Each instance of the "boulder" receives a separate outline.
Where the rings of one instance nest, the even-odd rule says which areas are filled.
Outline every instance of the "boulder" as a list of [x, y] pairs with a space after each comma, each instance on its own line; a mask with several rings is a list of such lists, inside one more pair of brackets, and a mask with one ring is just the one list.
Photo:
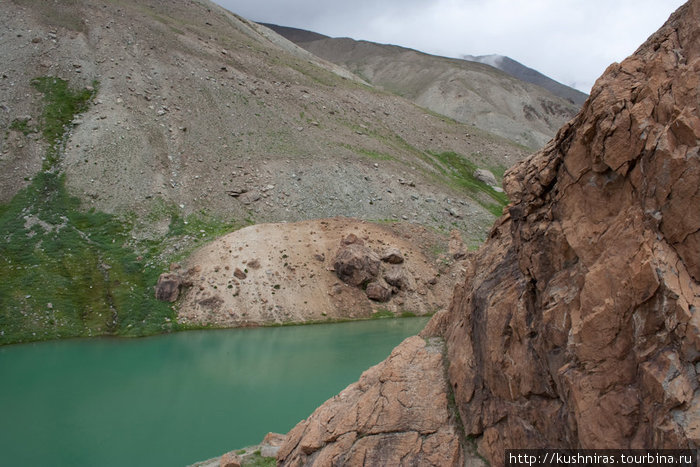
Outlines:
[[356, 234], [352, 233], [351, 233], [344, 237], [341, 241], [341, 245], [349, 245], [353, 244], [364, 245], [364, 241], [357, 236]]
[[410, 282], [407, 276], [405, 269], [400, 266], [394, 265], [387, 268], [383, 271], [383, 279], [390, 285], [400, 290], [408, 290]]
[[382, 254], [381, 259], [384, 262], [392, 264], [400, 264], [404, 262], [404, 258], [401, 252], [398, 248], [389, 248]]
[[375, 279], [379, 272], [381, 262], [379, 256], [370, 249], [362, 244], [356, 242], [341, 246], [336, 255], [333, 262], [335, 272], [339, 279], [350, 285], [357, 286], [361, 286], [370, 282]]
[[248, 192], [249, 191], [245, 188], [235, 188], [225, 191], [228, 195], [233, 197], [236, 198]]
[[263, 440], [263, 444], [267, 444], [271, 446], [280, 446], [285, 442], [286, 435], [272, 432], [268, 432], [266, 436], [265, 436]]
[[222, 456], [219, 461], [219, 467], [241, 467], [242, 463], [242, 458], [233, 451], [228, 453], [227, 453]]
[[260, 200], [262, 195], [258, 190], [254, 190], [252, 191], [247, 191], [239, 194], [237, 197], [244, 205], [249, 205]]
[[241, 280], [243, 280], [247, 278], [247, 274], [244, 271], [237, 267], [238, 268], [235, 268], [233, 275], [237, 278]]
[[391, 289], [390, 289], [381, 283], [377, 281], [368, 284], [365, 291], [368, 298], [374, 301], [382, 302], [386, 302], [390, 300], [392, 293]]
[[486, 169], [477, 169], [473, 174], [474, 178], [490, 186], [497, 186], [498, 184], [497, 180], [493, 173]]
[[159, 277], [155, 290], [155, 296], [157, 300], [169, 302], [175, 302], [178, 298], [183, 281], [180, 275], [171, 273], [162, 273]]

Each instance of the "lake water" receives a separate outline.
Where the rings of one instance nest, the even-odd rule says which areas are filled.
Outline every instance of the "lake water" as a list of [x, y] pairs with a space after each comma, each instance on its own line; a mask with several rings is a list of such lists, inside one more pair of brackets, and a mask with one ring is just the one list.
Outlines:
[[420, 331], [426, 322], [426, 318], [407, 318], [306, 326], [189, 332], [139, 339], [93, 339], [50, 342], [0, 347], [0, 465], [17, 466], [47, 465], [56, 466], [171, 466], [186, 465], [261, 441], [267, 431], [286, 432], [323, 402], [357, 379], [364, 370], [386, 358], [392, 349], [405, 338]]

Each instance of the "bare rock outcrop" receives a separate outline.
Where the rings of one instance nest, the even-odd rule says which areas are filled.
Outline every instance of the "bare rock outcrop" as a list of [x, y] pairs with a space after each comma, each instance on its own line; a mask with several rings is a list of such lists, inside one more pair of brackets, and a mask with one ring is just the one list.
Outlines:
[[370, 300], [383, 303], [391, 300], [393, 294], [402, 291], [415, 291], [415, 282], [404, 266], [404, 256], [400, 249], [392, 246], [379, 253], [366, 246], [363, 240], [352, 233], [342, 240], [334, 260], [334, 270], [338, 278], [350, 286], [363, 287], [366, 295]]
[[432, 328], [442, 328], [448, 344], [449, 376], [466, 434], [477, 438], [480, 452], [495, 465], [502, 465], [504, 449], [545, 447], [596, 448], [696, 448], [700, 442], [700, 394], [695, 364], [700, 360], [700, 163], [698, 139], [700, 135], [700, 1], [694, 0], [684, 6], [630, 58], [607, 68], [578, 117], [560, 131], [553, 143], [507, 173], [504, 185], [513, 203], [493, 229], [485, 246], [471, 258], [465, 284], [457, 290], [448, 316]]
[[388, 359], [366, 371], [357, 383], [352, 384], [291, 430], [278, 454], [278, 464], [291, 466], [308, 465], [401, 465], [454, 466], [463, 465], [462, 451], [457, 429], [453, 423], [448, 404], [448, 387], [444, 378], [443, 354], [444, 344], [438, 339], [425, 340], [416, 336], [407, 339], [394, 350]]
[[[698, 448], [700, 444], [700, 158], [700, 0], [690, 0], [632, 56], [620, 64], [612, 64], [596, 84], [581, 113], [561, 130], [549, 145], [507, 173], [503, 185], [513, 203], [493, 228], [484, 246], [466, 259], [466, 282], [457, 287], [449, 311], [436, 314], [422, 334], [444, 336], [447, 344], [448, 379], [465, 435], [476, 441], [479, 452], [493, 465], [503, 465], [505, 448]], [[422, 431], [408, 423], [416, 403], [425, 404], [432, 396], [405, 401], [402, 391], [388, 391], [387, 383], [397, 380], [382, 373], [398, 374], [397, 359], [408, 352], [404, 343], [385, 362], [370, 370], [359, 380], [291, 431], [278, 459], [292, 466], [302, 463], [320, 465], [341, 464], [360, 452], [368, 465], [396, 465], [394, 455], [408, 454], [396, 437], [395, 444], [371, 444], [376, 438], [359, 434], [394, 433], [401, 436]], [[432, 387], [442, 388], [442, 376], [428, 366], [417, 380], [405, 378], [407, 392], [432, 380]]]
[[379, 274], [381, 261], [379, 256], [373, 251], [362, 243], [351, 241], [351, 243], [346, 243], [347, 239], [344, 239], [342, 248], [338, 250], [333, 264], [336, 274], [342, 281], [354, 286], [359, 286], [364, 285], [373, 280]]

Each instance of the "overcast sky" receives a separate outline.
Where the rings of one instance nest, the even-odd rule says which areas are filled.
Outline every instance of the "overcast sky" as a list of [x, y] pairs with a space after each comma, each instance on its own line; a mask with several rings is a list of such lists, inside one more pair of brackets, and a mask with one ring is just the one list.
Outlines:
[[345, 37], [399, 45], [438, 55], [457, 57], [467, 54], [476, 55], [499, 54], [508, 56], [561, 82], [587, 92], [610, 63], [623, 60], [664, 23], [670, 14], [683, 4], [681, 0], [353, 0], [213, 0], [229, 10], [253, 21], [270, 23], [310, 30], [334, 37]]

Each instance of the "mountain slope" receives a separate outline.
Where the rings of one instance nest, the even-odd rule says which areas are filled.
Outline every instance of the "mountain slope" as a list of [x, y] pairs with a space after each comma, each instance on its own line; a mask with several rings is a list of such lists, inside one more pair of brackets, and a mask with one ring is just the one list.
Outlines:
[[251, 223], [296, 221], [322, 217], [347, 216], [388, 222], [409, 221], [446, 232], [457, 227], [471, 245], [480, 241], [506, 201], [504, 194], [472, 177], [476, 167], [492, 169], [497, 175], [525, 154], [523, 150], [502, 139], [425, 111], [409, 101], [372, 88], [345, 69], [316, 57], [264, 27], [245, 20], [205, 0], [99, 2], [84, 0], [59, 3], [24, 0], [0, 0], [0, 56], [5, 66], [0, 77], [0, 201], [0, 254], [0, 343], [70, 335], [133, 334], [174, 329], [172, 308], [151, 302], [157, 275], [203, 241]]
[[[62, 28], [48, 5], [20, 0], [6, 4], [4, 57], [9, 64], [1, 97], [7, 109], [3, 114], [3, 128], [10, 131], [3, 142], [5, 154], [2, 161], [2, 200], [12, 197], [24, 177], [32, 176], [40, 165], [43, 144], [31, 131], [27, 136], [9, 128], [27, 114], [37, 120], [42, 97], [30, 83], [32, 77], [46, 75], [62, 77], [77, 87], [99, 83], [94, 103], [73, 126], [59, 167], [66, 175], [69, 189], [96, 208], [111, 212], [147, 208], [157, 198], [184, 206], [186, 214], [204, 208], [245, 218], [250, 210], [259, 210], [258, 220], [291, 220], [337, 214], [382, 218], [407, 213], [380, 202], [358, 208], [360, 201], [382, 196], [379, 185], [403, 190], [396, 178], [379, 183], [364, 177], [399, 174], [407, 180], [421, 181], [417, 191], [433, 184], [432, 178], [441, 176], [439, 165], [426, 152], [454, 152], [483, 158], [476, 163], [506, 167], [523, 153], [506, 143], [429, 114], [407, 102], [351, 82], [336, 66], [318, 59], [264, 28], [235, 16], [208, 2], [174, 2], [167, 8], [159, 2], [124, 2], [112, 6], [77, 0], [71, 8], [72, 30]], [[226, 193], [241, 189], [258, 190], [270, 184], [276, 185], [275, 199], [289, 206], [246, 206]], [[347, 186], [312, 178], [327, 172], [350, 182]], [[311, 211], [303, 214], [287, 208], [297, 205]], [[459, 198], [459, 193], [447, 190], [448, 197]], [[445, 191], [437, 185], [429, 190]], [[13, 176], [17, 166], [20, 177]]]
[[[405, 97], [428, 109], [510, 139], [531, 148], [539, 148], [549, 140], [560, 126], [574, 116], [579, 106], [553, 94], [541, 87], [514, 78], [490, 66], [464, 60], [433, 56], [401, 47], [343, 38], [323, 38], [298, 42], [301, 47], [326, 60], [344, 66], [366, 81], [389, 91]], [[283, 35], [288, 33], [288, 29], [269, 25]], [[303, 35], [295, 32], [288, 38], [295, 40]]]
[[481, 56], [463, 55], [462, 58], [466, 60], [487, 64], [499, 69], [521, 80], [540, 86], [578, 106], [582, 106], [588, 96], [582, 92], [558, 82], [541, 73], [518, 62], [506, 56], [498, 55], [487, 55]]

